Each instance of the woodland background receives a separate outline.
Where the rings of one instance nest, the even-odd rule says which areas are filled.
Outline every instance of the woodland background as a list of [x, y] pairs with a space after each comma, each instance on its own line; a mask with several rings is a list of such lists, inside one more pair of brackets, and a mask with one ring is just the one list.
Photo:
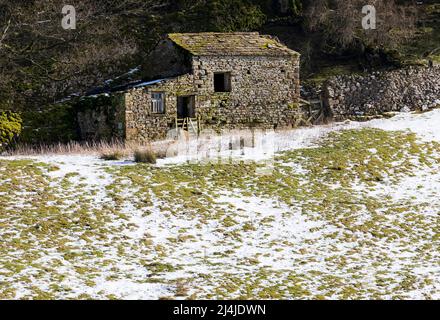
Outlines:
[[[427, 64], [429, 60], [438, 62], [440, 53], [437, 49], [440, 45], [440, 6], [436, 1], [372, 0], [367, 2], [363, 0], [119, 0], [73, 0], [69, 1], [53, 0], [40, 1], [32, 0], [0, 0], [0, 120], [0, 129], [3, 133], [3, 142], [21, 132], [21, 139], [28, 142], [38, 142], [67, 141], [75, 138], [74, 110], [72, 102], [95, 88], [106, 88], [144, 78], [142, 66], [150, 51], [164, 34], [172, 32], [241, 31], [256, 31], [276, 36], [287, 45], [302, 54], [302, 79], [304, 83], [318, 84], [330, 75], [345, 73], [363, 72], [373, 69], [400, 67], [409, 64]], [[360, 9], [367, 4], [376, 5], [378, 17], [377, 30], [362, 30], [361, 22], [363, 15]], [[61, 26], [62, 15], [61, 10], [66, 3], [76, 7], [77, 19], [77, 30], [64, 30]], [[21, 127], [7, 127], [12, 123], [16, 124], [18, 118]]]

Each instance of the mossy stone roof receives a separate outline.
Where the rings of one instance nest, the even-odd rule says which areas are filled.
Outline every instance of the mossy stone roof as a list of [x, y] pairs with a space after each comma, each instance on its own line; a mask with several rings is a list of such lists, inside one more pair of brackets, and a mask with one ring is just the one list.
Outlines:
[[256, 32], [247, 32], [245, 33], [177, 33], [169, 34], [168, 38], [177, 45], [193, 55], [202, 56], [299, 56], [299, 53], [290, 49], [281, 43], [274, 37], [267, 35], [261, 35]]

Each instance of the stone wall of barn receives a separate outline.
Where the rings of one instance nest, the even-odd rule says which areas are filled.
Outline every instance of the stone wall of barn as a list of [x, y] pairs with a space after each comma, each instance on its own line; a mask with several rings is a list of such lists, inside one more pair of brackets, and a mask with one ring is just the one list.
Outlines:
[[354, 75], [338, 76], [331, 79], [326, 82], [323, 87], [323, 102], [329, 109], [334, 119], [339, 120], [380, 115], [387, 112], [400, 111], [425, 110], [440, 105], [440, 67], [410, 67], [410, 68], [381, 72], [376, 72], [366, 75]]
[[[299, 55], [288, 57], [193, 57], [193, 72], [189, 74], [157, 84], [143, 88], [133, 89], [125, 93], [126, 119], [126, 140], [142, 142], [166, 138], [168, 130], [174, 127], [177, 110], [177, 102], [178, 96], [195, 95], [196, 117], [200, 118], [205, 128], [225, 129], [238, 129], [251, 127], [266, 128], [276, 128], [297, 126], [308, 117], [307, 110], [302, 109], [299, 104], [300, 91], [299, 74]], [[214, 74], [218, 72], [226, 72], [231, 73], [231, 92], [214, 92]], [[151, 114], [151, 96], [153, 92], [165, 92], [165, 114]]]
[[[242, 57], [238, 58], [230, 57], [196, 57], [193, 61], [194, 82], [198, 92], [197, 113], [207, 124], [220, 127], [239, 128], [253, 126], [272, 128], [294, 126], [297, 117], [300, 92], [299, 73], [299, 55], [290, 57]], [[221, 93], [214, 91], [214, 76], [215, 72], [231, 72], [231, 92]]]
[[125, 101], [122, 93], [118, 93], [113, 95], [103, 94], [84, 98], [81, 100], [74, 106], [77, 118], [76, 121], [78, 125], [77, 131], [78, 131], [80, 140], [97, 141], [125, 140]]
[[[109, 140], [117, 138], [144, 143], [154, 140], [164, 139], [175, 125], [178, 97], [195, 95], [196, 116], [202, 120], [203, 127], [212, 129], [277, 128], [291, 127], [310, 123], [311, 111], [299, 104], [299, 58], [273, 57], [228, 57], [197, 57], [193, 59], [193, 72], [176, 78], [166, 80], [154, 85], [132, 89], [126, 92], [84, 100], [79, 106], [78, 119], [82, 140]], [[336, 76], [323, 85], [322, 98], [326, 113], [331, 115], [334, 120], [360, 119], [378, 115], [391, 111], [425, 110], [440, 105], [440, 67], [424, 68], [412, 68], [361, 75]], [[231, 72], [231, 92], [214, 92], [214, 76], [215, 72]], [[165, 93], [165, 114], [151, 114], [151, 94], [156, 92]]]
[[[156, 85], [133, 89], [125, 93], [125, 115], [126, 137], [126, 141], [134, 141], [143, 143], [148, 141], [162, 139], [166, 138], [169, 131], [174, 125], [177, 112], [177, 97], [183, 95], [195, 95], [194, 83], [192, 75], [188, 74], [174, 79], [170, 79]], [[156, 93], [165, 93], [165, 114], [153, 114], [151, 111], [151, 94]]]

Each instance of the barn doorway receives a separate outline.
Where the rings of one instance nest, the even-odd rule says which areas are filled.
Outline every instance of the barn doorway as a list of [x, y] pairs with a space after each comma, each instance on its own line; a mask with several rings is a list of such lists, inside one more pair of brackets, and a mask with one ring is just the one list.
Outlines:
[[192, 96], [180, 96], [178, 97], [177, 106], [177, 118], [180, 119], [191, 118], [195, 118], [195, 97], [194, 95]]

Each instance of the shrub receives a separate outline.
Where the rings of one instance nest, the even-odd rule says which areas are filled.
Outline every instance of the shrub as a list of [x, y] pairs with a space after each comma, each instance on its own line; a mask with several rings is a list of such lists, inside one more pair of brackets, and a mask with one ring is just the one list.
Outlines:
[[76, 115], [75, 111], [71, 105], [67, 104], [56, 104], [54, 105], [45, 106], [42, 110], [34, 111], [25, 111], [22, 113], [23, 123], [23, 131], [20, 137], [20, 143], [31, 144], [44, 144], [67, 143], [78, 138], [77, 132]]
[[22, 127], [22, 118], [18, 114], [8, 111], [5, 112], [0, 112], [0, 150], [11, 144], [16, 137], [21, 133]]
[[135, 162], [142, 163], [146, 163], [155, 164], [157, 160], [156, 154], [155, 154], [153, 150], [149, 149], [145, 149], [143, 150], [136, 150], [134, 153], [134, 158]]

